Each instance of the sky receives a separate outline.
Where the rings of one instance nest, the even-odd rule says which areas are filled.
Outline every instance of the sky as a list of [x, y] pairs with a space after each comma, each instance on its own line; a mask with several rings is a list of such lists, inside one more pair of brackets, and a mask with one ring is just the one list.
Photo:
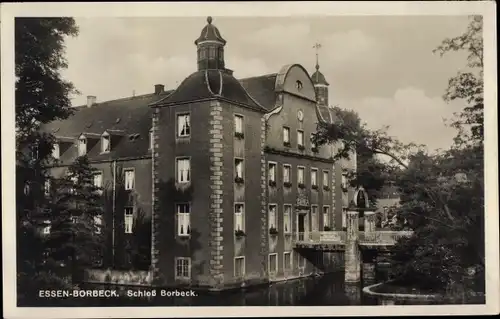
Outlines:
[[[312, 75], [316, 61], [315, 43], [321, 43], [322, 47], [319, 51], [320, 68], [330, 84], [329, 94], [330, 104], [358, 112], [363, 121], [373, 130], [389, 124], [389, 133], [404, 142], [414, 142], [427, 145], [428, 149], [448, 148], [456, 131], [445, 126], [443, 120], [462, 108], [462, 104], [446, 104], [442, 98], [450, 78], [466, 65], [466, 54], [451, 53], [442, 57], [432, 52], [444, 38], [459, 36], [467, 28], [468, 20], [466, 16], [353, 16], [281, 17], [213, 17], [213, 22], [227, 42], [225, 49], [226, 67], [233, 70], [235, 77], [241, 78], [278, 72], [283, 65], [297, 63], [303, 65]], [[80, 30], [79, 35], [66, 41], [66, 55], [69, 67], [62, 73], [65, 78], [72, 81], [81, 94], [73, 99], [73, 105], [85, 105], [86, 95], [94, 95], [101, 101], [154, 92], [154, 84], [164, 84], [167, 89], [174, 89], [183, 79], [196, 70], [196, 47], [193, 43], [206, 23], [206, 17], [88, 18], [75, 17]]]

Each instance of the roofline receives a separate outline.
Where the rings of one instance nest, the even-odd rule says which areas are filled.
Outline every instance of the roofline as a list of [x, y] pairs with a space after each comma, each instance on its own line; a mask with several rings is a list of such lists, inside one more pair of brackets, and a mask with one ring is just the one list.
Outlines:
[[[277, 73], [278, 75], [276, 78], [275, 86], [275, 90], [276, 92], [283, 91], [283, 88], [279, 86], [283, 86], [285, 80], [288, 74], [293, 67], [298, 67], [302, 69], [304, 71], [313, 87], [314, 87], [314, 83], [312, 80], [310, 75], [305, 67], [300, 64], [296, 63], [294, 64], [290, 64], [282, 66], [279, 72]], [[283, 75], [283, 79], [282, 83], [278, 82], [279, 78], [280, 80], [280, 75]]]
[[[139, 99], [154, 96], [159, 96], [163, 94], [166, 94], [171, 93], [176, 90], [173, 89], [172, 90], [168, 90], [161, 93], [160, 94], [150, 93], [140, 95], [124, 97], [116, 99], [106, 100], [107, 101], [98, 102], [91, 107], [99, 106], [99, 105], [111, 102], [115, 102], [126, 101], [135, 99]], [[71, 107], [74, 108], [88, 108], [87, 104], [82, 104], [84, 105], [78, 105]]]
[[[256, 108], [251, 106], [247, 104], [242, 103], [229, 99], [225, 98], [221, 96], [215, 96], [207, 98], [192, 100], [188, 100], [180, 102], [173, 102], [161, 104], [157, 104], [151, 105], [149, 106], [153, 108], [158, 108], [162, 107], [182, 105], [193, 103], [212, 101], [217, 100], [227, 102], [250, 109], [261, 112], [261, 113], [265, 113], [269, 112], [266, 109], [262, 108]], [[252, 98], [251, 96], [248, 97]]]
[[242, 81], [253, 79], [255, 79], [265, 77], [277, 76], [279, 74], [277, 73], [268, 73], [270, 74], [266, 74], [257, 76], [248, 77], [239, 79], [236, 79], [241, 82]]

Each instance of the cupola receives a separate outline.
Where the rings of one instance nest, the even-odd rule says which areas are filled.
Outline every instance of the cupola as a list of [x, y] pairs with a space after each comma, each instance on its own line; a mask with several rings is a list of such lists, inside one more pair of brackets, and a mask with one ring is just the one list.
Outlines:
[[216, 26], [212, 24], [212, 17], [207, 17], [207, 25], [203, 28], [199, 37], [195, 41], [197, 48], [197, 56], [198, 70], [219, 69], [225, 69], [224, 54], [224, 47], [226, 43]]

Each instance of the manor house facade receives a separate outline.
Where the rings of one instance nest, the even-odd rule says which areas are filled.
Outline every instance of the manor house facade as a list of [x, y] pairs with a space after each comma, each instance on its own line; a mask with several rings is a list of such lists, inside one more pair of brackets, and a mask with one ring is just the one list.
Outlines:
[[[333, 162], [332, 157], [334, 150], [332, 145], [315, 146], [310, 139], [319, 122], [330, 122], [334, 118], [328, 103], [328, 83], [316, 64], [316, 71], [311, 75], [299, 64], [285, 65], [275, 73], [240, 79], [234, 78], [232, 70], [226, 68], [224, 56], [225, 41], [210, 17], [195, 42], [197, 53], [197, 71], [185, 78], [175, 90], [165, 90], [163, 85], [154, 85], [154, 93], [98, 103], [95, 97], [89, 96], [87, 105], [79, 106], [69, 119], [52, 123], [46, 128], [58, 139], [53, 154], [57, 162], [52, 169], [54, 176], [62, 176], [77, 156], [87, 155], [96, 171], [94, 183], [112, 191], [112, 212], [102, 217], [103, 227], [111, 229], [108, 241], [110, 249], [104, 266], [129, 262], [126, 242], [133, 234], [135, 220], [139, 214], [152, 222], [151, 249], [151, 271], [156, 283], [164, 285], [188, 285], [204, 287], [226, 287], [265, 280], [278, 280], [304, 276], [316, 271], [310, 262], [294, 251], [294, 242], [314, 231], [343, 229], [343, 208], [347, 208], [347, 193], [343, 180], [343, 169], [356, 166], [354, 161]], [[118, 177], [126, 195], [116, 198]]]

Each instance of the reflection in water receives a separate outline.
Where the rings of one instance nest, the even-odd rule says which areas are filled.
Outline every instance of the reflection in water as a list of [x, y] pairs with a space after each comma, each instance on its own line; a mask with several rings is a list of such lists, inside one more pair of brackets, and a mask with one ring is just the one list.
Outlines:
[[[340, 272], [319, 277], [313, 277], [298, 279], [291, 281], [274, 283], [269, 286], [250, 287], [245, 290], [241, 290], [216, 293], [200, 293], [193, 297], [173, 297], [159, 296], [146, 298], [126, 297], [127, 290], [148, 290], [143, 288], [119, 287], [114, 287], [107, 285], [92, 285], [88, 284], [82, 289], [117, 289], [121, 291], [120, 298], [100, 298], [52, 300], [52, 302], [46, 299], [38, 301], [36, 306], [169, 306], [316, 306], [339, 305], [374, 305], [378, 302], [367, 297], [362, 294], [362, 283], [356, 284], [344, 284], [344, 272]], [[172, 291], [176, 289], [168, 289]]]

